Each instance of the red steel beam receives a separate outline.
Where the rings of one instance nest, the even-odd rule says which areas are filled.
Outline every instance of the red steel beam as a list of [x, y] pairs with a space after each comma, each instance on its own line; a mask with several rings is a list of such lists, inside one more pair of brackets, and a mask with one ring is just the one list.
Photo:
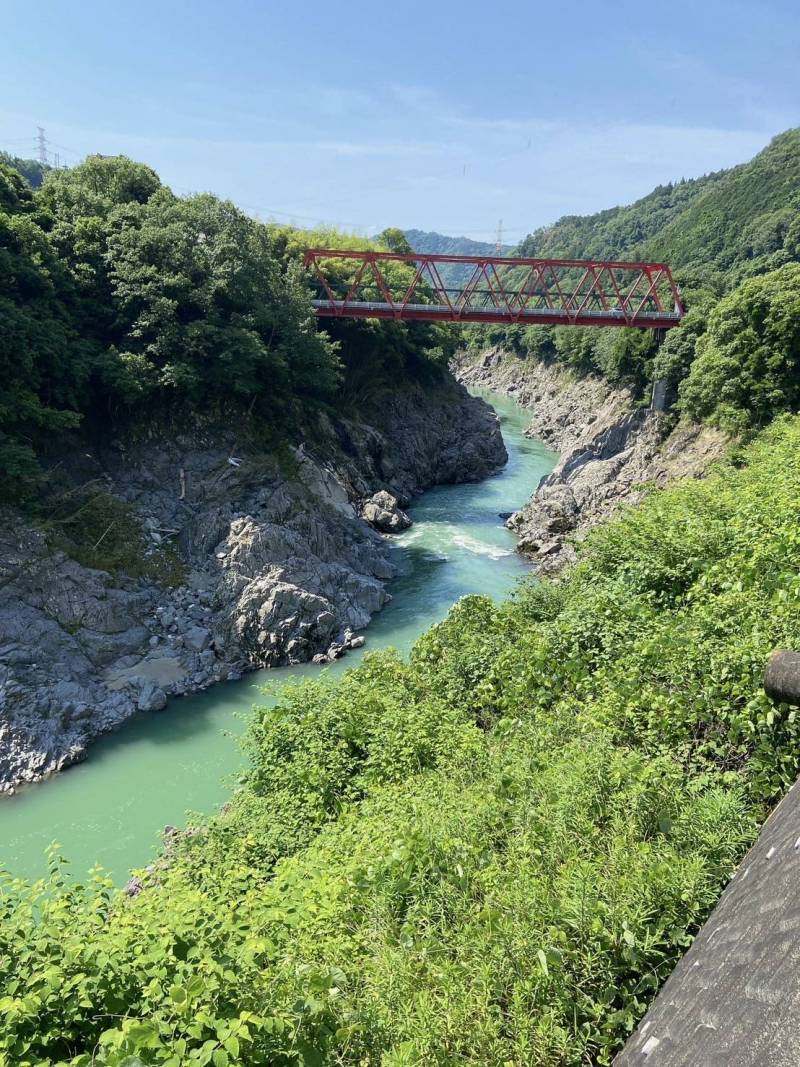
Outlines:
[[[308, 249], [303, 262], [324, 295], [312, 302], [319, 316], [433, 321], [580, 325], [670, 329], [679, 324], [685, 312], [679, 289], [667, 264], [645, 262], [467, 256], [330, 249]], [[444, 287], [438, 268], [439, 264], [457, 264], [472, 267], [464, 284], [450, 289]], [[392, 263], [409, 264], [414, 276], [403, 278], [401, 290], [395, 294], [380, 265]], [[346, 261], [353, 266], [338, 282], [344, 294], [337, 296], [334, 290], [337, 283], [327, 275], [322, 265], [327, 261]], [[363, 288], [371, 279], [381, 299], [368, 298]], [[432, 285], [427, 290], [426, 274]], [[487, 289], [479, 288], [482, 278]]]

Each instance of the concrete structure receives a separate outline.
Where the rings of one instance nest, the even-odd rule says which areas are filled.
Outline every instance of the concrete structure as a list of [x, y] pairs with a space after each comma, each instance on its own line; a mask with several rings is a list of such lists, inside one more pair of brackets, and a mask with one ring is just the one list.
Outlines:
[[795, 705], [800, 705], [800, 653], [787, 650], [776, 650], [770, 656], [764, 676], [764, 688], [768, 696], [779, 702]]
[[[800, 1067], [800, 785], [798, 781], [768, 818], [758, 839], [733, 876], [716, 907], [684, 958], [677, 966], [640, 1025], [614, 1063], [615, 1067]], [[765, 676], [765, 688], [772, 697], [790, 704], [800, 701], [800, 653], [777, 650], [770, 659]]]

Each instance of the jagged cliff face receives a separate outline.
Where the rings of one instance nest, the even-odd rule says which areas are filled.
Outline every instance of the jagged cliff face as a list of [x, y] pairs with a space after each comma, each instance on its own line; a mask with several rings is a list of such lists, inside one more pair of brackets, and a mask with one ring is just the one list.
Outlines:
[[[385, 584], [393, 575], [385, 538], [375, 528], [392, 516], [391, 496], [401, 505], [432, 484], [480, 479], [500, 467], [507, 457], [494, 411], [450, 379], [429, 388], [410, 383], [361, 404], [357, 420], [322, 417], [310, 438], [279, 459], [241, 445], [233, 428], [171, 434], [163, 430], [139, 441], [116, 442], [82, 460], [84, 476], [102, 479], [108, 492], [130, 504], [154, 548], [166, 541], [175, 546], [187, 569], [178, 589], [88, 569], [53, 548], [44, 533], [11, 512], [0, 515], [0, 786], [38, 779], [82, 757], [90, 740], [138, 711], [159, 710], [172, 695], [195, 691], [254, 668], [333, 657], [364, 640], [354, 635], [388, 599]], [[377, 492], [379, 505], [363, 506]]]
[[638, 503], [648, 485], [663, 485], [676, 478], [697, 477], [728, 448], [729, 439], [718, 431], [695, 424], [677, 424], [667, 416], [637, 405], [629, 389], [616, 388], [598, 377], [576, 378], [559, 366], [521, 359], [514, 355], [493, 350], [474, 358], [465, 357], [457, 369], [458, 380], [473, 386], [505, 391], [531, 410], [532, 421], [529, 433], [541, 438], [562, 456], [552, 473], [538, 487], [528, 503], [510, 517], [507, 524], [519, 534], [519, 550], [532, 557], [540, 573], [553, 573], [575, 558], [575, 545], [590, 527], [605, 519], [622, 505]]

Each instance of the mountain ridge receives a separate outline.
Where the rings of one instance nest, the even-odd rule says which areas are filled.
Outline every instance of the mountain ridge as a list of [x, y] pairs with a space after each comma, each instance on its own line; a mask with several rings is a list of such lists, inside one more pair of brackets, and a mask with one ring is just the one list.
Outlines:
[[584, 216], [564, 215], [550, 226], [534, 230], [519, 244], [516, 254], [533, 257], [658, 259], [685, 273], [691, 271], [728, 289], [748, 276], [777, 268], [800, 254], [800, 128], [792, 128], [776, 136], [752, 160], [696, 178], [660, 185], [635, 202]]

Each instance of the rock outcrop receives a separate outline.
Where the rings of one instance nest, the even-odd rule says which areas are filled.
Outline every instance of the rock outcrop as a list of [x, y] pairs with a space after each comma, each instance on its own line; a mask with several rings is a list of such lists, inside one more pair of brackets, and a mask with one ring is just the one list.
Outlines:
[[397, 498], [384, 490], [380, 490], [367, 500], [362, 506], [361, 515], [369, 524], [379, 531], [385, 533], [398, 533], [412, 525], [411, 519], [399, 506]]
[[[382, 528], [394, 532], [408, 521], [402, 510], [418, 492], [432, 484], [476, 480], [499, 468], [507, 459], [496, 415], [449, 377], [432, 387], [410, 384], [361, 404], [356, 418], [321, 417], [296, 445], [280, 454], [264, 453], [233, 429], [214, 426], [184, 428], [179, 432], [153, 426], [140, 434], [62, 460], [64, 476], [78, 484], [91, 479], [130, 507], [154, 553], [170, 545], [186, 569], [178, 588], [83, 567], [54, 547], [46, 534], [13, 512], [0, 513], [0, 790], [38, 779], [82, 757], [90, 740], [136, 712], [160, 711], [171, 696], [198, 690], [248, 670], [315, 659], [327, 661], [364, 642], [357, 633], [388, 600], [385, 584], [394, 574]], [[371, 525], [360, 515], [363, 502], [372, 499]]]
[[539, 437], [560, 454], [559, 463], [540, 485], [527, 504], [508, 518], [507, 525], [519, 535], [518, 549], [531, 557], [540, 573], [554, 573], [575, 558], [575, 546], [589, 528], [608, 517], [622, 504], [635, 504], [650, 485], [663, 485], [674, 479], [700, 476], [712, 461], [722, 455], [730, 442], [724, 434], [701, 425], [677, 423], [670, 415], [653, 411], [637, 403], [630, 390], [615, 387], [595, 376], [576, 377], [559, 366], [520, 358], [494, 349], [474, 359], [465, 358], [456, 373], [460, 381], [472, 386], [504, 391], [530, 410], [532, 419], [528, 435]]

